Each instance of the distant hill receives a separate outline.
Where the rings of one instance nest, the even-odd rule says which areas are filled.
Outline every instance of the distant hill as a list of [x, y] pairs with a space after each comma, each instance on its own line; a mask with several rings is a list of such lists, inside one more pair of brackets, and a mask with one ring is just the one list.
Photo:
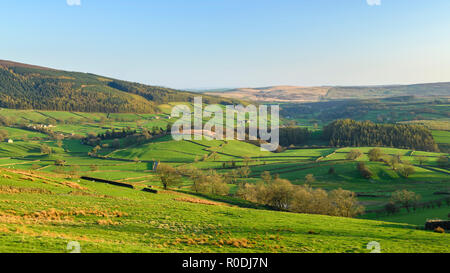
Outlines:
[[241, 88], [210, 92], [205, 90], [205, 94], [221, 96], [227, 98], [244, 99], [261, 102], [312, 102], [324, 100], [361, 99], [407, 96], [417, 96], [421, 97], [434, 96], [450, 96], [450, 83], [429, 83], [427, 84], [403, 85], [381, 86], [366, 86], [346, 87], [336, 86], [310, 87], [288, 86], [277, 86], [258, 88]]
[[[92, 112], [107, 112], [116, 113], [120, 112], [147, 113], [157, 113], [157, 105], [172, 102], [188, 102], [193, 101], [194, 96], [199, 94], [167, 88], [123, 81], [87, 73], [71, 72], [8, 61], [0, 60], [0, 107], [18, 109], [29, 109]], [[207, 103], [229, 104], [238, 102], [235, 100], [205, 95], [203, 99]]]

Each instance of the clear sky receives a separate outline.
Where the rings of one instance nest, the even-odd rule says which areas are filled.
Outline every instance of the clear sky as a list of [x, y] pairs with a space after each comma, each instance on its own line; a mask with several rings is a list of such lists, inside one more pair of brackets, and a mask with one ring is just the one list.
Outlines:
[[178, 88], [254, 87], [276, 85], [356, 85], [450, 81], [450, 0], [444, 0], [81, 0], [0, 0], [0, 58], [68, 70], [94, 73], [126, 80]]

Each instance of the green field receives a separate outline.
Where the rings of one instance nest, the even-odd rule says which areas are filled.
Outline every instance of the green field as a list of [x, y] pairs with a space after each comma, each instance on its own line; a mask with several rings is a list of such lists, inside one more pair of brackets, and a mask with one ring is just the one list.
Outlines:
[[445, 234], [439, 234], [418, 230], [413, 225], [313, 215], [306, 215], [236, 207], [231, 205], [173, 192], [154, 194], [86, 181], [75, 182], [55, 175], [41, 177], [41, 173], [18, 173], [3, 169], [1, 173], [0, 252], [65, 252], [67, 243], [74, 240], [80, 243], [82, 252], [300, 252], [325, 252], [368, 253], [367, 244], [372, 241], [380, 242], [383, 252], [449, 252], [450, 238]]
[[[394, 191], [406, 189], [421, 195], [419, 205], [442, 200], [450, 190], [449, 168], [440, 165], [439, 158], [450, 156], [445, 152], [429, 152], [381, 147], [385, 159], [398, 155], [401, 161], [399, 166], [412, 165], [415, 171], [406, 179], [385, 162], [369, 162], [368, 152], [375, 147], [343, 148], [333, 147], [290, 149], [275, 153], [261, 150], [257, 145], [239, 141], [204, 140], [174, 141], [169, 135], [154, 137], [142, 143], [127, 143], [125, 138], [119, 140], [120, 147], [111, 147], [113, 139], [100, 140], [98, 154], [90, 154], [94, 147], [82, 143], [80, 137], [128, 127], [138, 132], [155, 127], [166, 128], [171, 121], [166, 117], [173, 104], [166, 104], [166, 114], [110, 114], [1, 109], [0, 114], [10, 119], [11, 124], [0, 126], [14, 143], [0, 142], [0, 252], [64, 252], [68, 241], [79, 241], [84, 252], [358, 252], [368, 252], [365, 245], [372, 241], [380, 242], [383, 252], [450, 252], [448, 235], [423, 230], [425, 220], [433, 218], [447, 219], [450, 208], [444, 202], [441, 207], [424, 208], [408, 213], [404, 210], [394, 215], [377, 212], [385, 207]], [[356, 219], [280, 212], [234, 197], [241, 183], [257, 183], [265, 170], [298, 186], [306, 184], [306, 175], [315, 177], [308, 185], [330, 191], [341, 188], [354, 192], [367, 212]], [[182, 168], [196, 168], [203, 171], [214, 170], [225, 176], [248, 165], [250, 172], [248, 177], [239, 177], [236, 184], [228, 184], [229, 196], [219, 196], [194, 193], [191, 188], [193, 182], [185, 176], [180, 186], [169, 191], [162, 191], [159, 176], [153, 171], [154, 161]], [[134, 190], [80, 179], [81, 175], [133, 185]], [[51, 129], [53, 136], [27, 128], [29, 124], [50, 124], [55, 124]], [[437, 144], [448, 144], [449, 136], [447, 131], [432, 130]], [[358, 162], [364, 162], [373, 175], [371, 179], [363, 178], [357, 168]], [[363, 154], [355, 160], [348, 160], [347, 155], [356, 148]], [[140, 190], [149, 185], [158, 190], [159, 194], [151, 194]], [[43, 143], [52, 149], [52, 154], [44, 154], [41, 150]], [[320, 143], [320, 129], [316, 143]]]

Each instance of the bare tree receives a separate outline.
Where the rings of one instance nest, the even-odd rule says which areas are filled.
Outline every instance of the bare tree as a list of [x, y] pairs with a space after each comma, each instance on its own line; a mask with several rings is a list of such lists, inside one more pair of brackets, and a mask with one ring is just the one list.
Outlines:
[[181, 177], [177, 170], [173, 167], [169, 165], [165, 164], [159, 164], [157, 168], [157, 173], [164, 188], [165, 190], [169, 187], [179, 185], [181, 182]]

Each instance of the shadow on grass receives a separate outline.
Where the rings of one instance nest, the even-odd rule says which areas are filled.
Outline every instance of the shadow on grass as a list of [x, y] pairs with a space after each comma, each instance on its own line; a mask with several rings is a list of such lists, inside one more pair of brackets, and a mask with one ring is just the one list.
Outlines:
[[193, 192], [185, 190], [177, 190], [177, 192], [179, 192], [199, 197], [206, 199], [210, 201], [220, 202], [239, 207], [266, 210], [275, 210], [275, 209], [271, 207], [266, 205], [262, 205], [258, 204], [238, 198], [230, 196], [209, 195], [207, 194]]

